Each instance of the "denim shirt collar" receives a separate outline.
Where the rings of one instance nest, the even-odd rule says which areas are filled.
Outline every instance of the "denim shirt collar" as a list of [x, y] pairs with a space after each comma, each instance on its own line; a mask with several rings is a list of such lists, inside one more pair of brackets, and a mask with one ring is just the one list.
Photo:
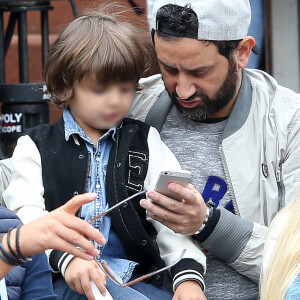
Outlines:
[[[90, 144], [94, 145], [94, 142], [88, 137], [84, 131], [77, 123], [74, 119], [69, 109], [65, 109], [63, 113], [63, 117], [65, 125], [65, 138], [67, 142], [70, 138], [70, 136], [74, 134], [78, 134], [82, 139]], [[116, 142], [116, 126], [111, 128], [100, 138], [103, 139], [108, 138], [110, 135], [114, 142], [115, 140]]]

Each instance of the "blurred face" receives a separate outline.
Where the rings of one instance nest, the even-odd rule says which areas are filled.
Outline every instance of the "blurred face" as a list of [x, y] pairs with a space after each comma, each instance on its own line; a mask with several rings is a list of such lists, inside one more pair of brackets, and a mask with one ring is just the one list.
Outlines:
[[135, 92], [135, 84], [132, 82], [124, 82], [100, 85], [93, 79], [90, 80], [86, 79], [74, 85], [74, 95], [69, 104], [70, 110], [75, 120], [82, 128], [88, 136], [92, 135], [96, 132], [104, 132], [108, 129], [116, 125], [125, 117], [131, 106]]
[[200, 121], [208, 117], [223, 117], [229, 115], [236, 97], [239, 79], [237, 63], [234, 56], [229, 60], [219, 53], [217, 47], [213, 44], [204, 42], [189, 38], [181, 38], [169, 40], [165, 40], [155, 35], [155, 47], [162, 75], [164, 80], [165, 86], [174, 104], [183, 115], [191, 119]]

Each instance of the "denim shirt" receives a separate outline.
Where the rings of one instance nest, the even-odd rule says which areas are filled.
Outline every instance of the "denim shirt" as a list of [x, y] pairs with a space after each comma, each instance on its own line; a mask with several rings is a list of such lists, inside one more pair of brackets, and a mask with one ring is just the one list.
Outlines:
[[[88, 203], [82, 206], [81, 217], [87, 221], [97, 215], [108, 209], [108, 204], [106, 203], [105, 184], [106, 170], [110, 152], [112, 146], [115, 141], [116, 127], [109, 129], [98, 141], [98, 145], [95, 145], [93, 141], [88, 137], [80, 126], [76, 122], [68, 109], [63, 111], [63, 115], [65, 126], [65, 138], [67, 142], [72, 134], [77, 134], [84, 140], [91, 159], [90, 164], [88, 183], [86, 192], [93, 192], [97, 193], [97, 199], [91, 203]], [[92, 225], [100, 231], [104, 236], [107, 242], [104, 246], [99, 245], [95, 242], [95, 246], [101, 251], [101, 259], [105, 259], [110, 267], [126, 282], [131, 278], [133, 271], [137, 263], [128, 260], [123, 247], [115, 232], [111, 228], [111, 218], [107, 215], [94, 221]]]

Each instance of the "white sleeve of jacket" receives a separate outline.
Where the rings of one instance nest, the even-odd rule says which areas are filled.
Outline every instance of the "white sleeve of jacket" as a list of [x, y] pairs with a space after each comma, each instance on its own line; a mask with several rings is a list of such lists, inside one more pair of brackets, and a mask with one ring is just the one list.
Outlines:
[[[288, 126], [288, 130], [283, 130], [279, 139], [282, 142], [280, 150], [282, 163], [281, 170], [278, 170], [278, 184], [281, 186], [282, 192], [281, 200], [278, 194], [278, 208], [286, 205], [293, 201], [300, 187], [300, 113], [298, 108], [299, 104], [297, 104], [297, 110], [295, 107], [294, 115]], [[253, 229], [250, 237], [241, 254], [232, 262], [231, 266], [244, 275], [257, 282], [259, 281], [262, 263], [263, 261], [263, 254], [265, 242], [268, 231], [268, 227], [259, 224], [253, 221]], [[288, 98], [289, 101], [294, 101], [299, 103], [299, 98], [292, 99]], [[277, 128], [284, 128], [283, 124]], [[223, 232], [221, 236], [225, 236]], [[239, 238], [239, 242], [243, 239]], [[229, 239], [228, 240], [224, 243], [228, 243]], [[283, 123], [284, 118], [282, 118]]]
[[24, 136], [19, 138], [11, 160], [12, 181], [3, 194], [3, 198], [8, 208], [16, 213], [23, 223], [27, 223], [48, 213], [45, 209], [45, 201], [43, 197], [44, 189], [42, 179], [42, 171], [40, 154], [35, 144], [29, 136]]
[[[246, 276], [250, 279], [257, 283], [259, 282], [261, 267], [262, 257], [263, 253], [264, 243], [261, 242], [265, 240], [268, 231], [268, 227], [260, 225], [260, 224], [253, 222], [253, 228], [251, 236], [248, 242], [239, 257], [234, 262], [229, 264], [231, 266], [240, 273]], [[248, 258], [251, 257], [251, 259]]]
[[[187, 250], [184, 258], [191, 258], [201, 264], [205, 272], [206, 269], [206, 257], [201, 251], [199, 246], [197, 247], [194, 241], [190, 238], [176, 233], [164, 225], [148, 217], [148, 221], [152, 223], [158, 233], [157, 237], [157, 241], [160, 251], [161, 256], [167, 266], [179, 257], [183, 249]], [[151, 127], [149, 133], [148, 139], [149, 153], [149, 165], [147, 175], [144, 184], [145, 190], [153, 190], [154, 188], [160, 172], [165, 170], [169, 170], [173, 171], [181, 169], [180, 164], [167, 146], [161, 141], [159, 133], [155, 128]], [[204, 285], [202, 274], [198, 274], [193, 270], [185, 270], [190, 272], [189, 278], [195, 276], [196, 280], [200, 277], [203, 284]], [[175, 276], [177, 282], [181, 281], [179, 277]]]

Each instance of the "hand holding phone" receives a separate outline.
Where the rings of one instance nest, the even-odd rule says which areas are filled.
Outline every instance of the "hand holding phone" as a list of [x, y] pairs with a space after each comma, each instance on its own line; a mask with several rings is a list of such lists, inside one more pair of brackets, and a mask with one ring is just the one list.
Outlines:
[[180, 201], [182, 200], [180, 196], [177, 194], [173, 192], [168, 189], [168, 184], [172, 182], [175, 183], [179, 184], [185, 187], [187, 187], [190, 181], [191, 177], [191, 172], [189, 171], [182, 170], [180, 171], [162, 171], [159, 176], [158, 180], [155, 187], [155, 191], [156, 191], [170, 198]]

